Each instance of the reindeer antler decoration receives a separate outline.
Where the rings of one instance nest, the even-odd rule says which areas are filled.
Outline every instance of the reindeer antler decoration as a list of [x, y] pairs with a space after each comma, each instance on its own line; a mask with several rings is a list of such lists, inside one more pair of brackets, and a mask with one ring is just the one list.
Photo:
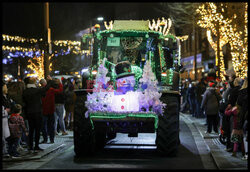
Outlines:
[[168, 20], [165, 20], [165, 19], [163, 16], [161, 21], [158, 17], [157, 24], [153, 18], [152, 23], [152, 25], [150, 21], [149, 22], [149, 28], [152, 30], [158, 31], [159, 28], [159, 32], [161, 32], [164, 36], [168, 34], [171, 26], [172, 24], [171, 18], [170, 20], [168, 17]]
[[104, 24], [107, 30], [112, 30], [113, 28], [113, 21], [111, 21], [109, 22], [109, 26], [108, 26], [106, 21], [105, 20]]

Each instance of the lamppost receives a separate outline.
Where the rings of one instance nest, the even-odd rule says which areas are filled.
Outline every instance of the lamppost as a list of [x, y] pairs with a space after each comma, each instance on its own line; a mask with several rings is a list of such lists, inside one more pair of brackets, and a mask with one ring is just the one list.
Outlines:
[[45, 18], [44, 23], [45, 21], [45, 33], [44, 38], [45, 36], [44, 42], [45, 40], [44, 44], [45, 48], [44, 55], [44, 78], [46, 78], [49, 74], [49, 56], [51, 52], [51, 31], [49, 27], [49, 4], [47, 1], [44, 5], [44, 10]]

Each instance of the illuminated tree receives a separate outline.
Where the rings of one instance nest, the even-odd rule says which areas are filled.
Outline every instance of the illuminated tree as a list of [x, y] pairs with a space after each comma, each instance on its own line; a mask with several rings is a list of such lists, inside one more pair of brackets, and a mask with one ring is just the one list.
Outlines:
[[[28, 60], [28, 64], [29, 63], [27, 67], [33, 71], [34, 73], [33, 75], [37, 76], [37, 77], [39, 80], [43, 78], [44, 78], [44, 54], [42, 54], [42, 55], [38, 57], [36, 55], [35, 57]], [[49, 68], [51, 72], [52, 64], [53, 63], [50, 63]], [[53, 55], [51, 55], [50, 57], [49, 55], [49, 60], [50, 60]]]
[[228, 7], [230, 11], [228, 13], [232, 16], [234, 20], [232, 20], [232, 28], [228, 34], [231, 41], [231, 50], [233, 66], [236, 73], [239, 77], [243, 78], [247, 76], [248, 66], [248, 17], [248, 13], [247, 9], [248, 7], [248, 3], [237, 3], [232, 6], [231, 3]]
[[[247, 62], [248, 57], [247, 52], [247, 42], [248, 44], [247, 35], [247, 3], [204, 3], [196, 10], [200, 17], [197, 23], [199, 26], [207, 29], [207, 34], [208, 40], [216, 53], [216, 66], [218, 66], [220, 73], [218, 74], [223, 80], [224, 78], [223, 73], [225, 69], [224, 66], [224, 60], [222, 51], [222, 47], [227, 43], [229, 43], [231, 47], [232, 63], [237, 76], [242, 78], [247, 76], [247, 69], [248, 71]], [[212, 34], [217, 37], [217, 41], [215, 43], [212, 39]], [[243, 8], [245, 10], [239, 10]], [[219, 48], [217, 50], [218, 44]], [[239, 18], [238, 20], [237, 15]]]

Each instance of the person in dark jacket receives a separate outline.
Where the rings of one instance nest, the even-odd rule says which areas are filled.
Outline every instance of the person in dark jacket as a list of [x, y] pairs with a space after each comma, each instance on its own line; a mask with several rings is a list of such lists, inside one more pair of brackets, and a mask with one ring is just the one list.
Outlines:
[[[27, 88], [24, 90], [23, 94], [24, 108], [26, 116], [28, 120], [29, 127], [28, 148], [30, 151], [34, 149], [35, 151], [44, 150], [39, 147], [40, 132], [41, 130], [42, 120], [42, 97], [45, 96], [46, 90], [51, 86], [49, 85], [45, 86], [47, 87], [42, 88], [38, 88], [36, 85], [36, 79], [34, 78], [30, 78], [29, 80], [29, 84], [27, 84]], [[33, 147], [33, 137], [35, 131], [35, 147]]]
[[[243, 131], [244, 117], [248, 110], [248, 106], [247, 87], [247, 81], [245, 81], [245, 83], [241, 89], [239, 90], [238, 91], [238, 96], [234, 107], [230, 106], [232, 105], [230, 103], [227, 109], [226, 108], [225, 114], [228, 116], [233, 116], [233, 129], [231, 135], [231, 142], [233, 142], [234, 143], [232, 156], [236, 156], [236, 152], [238, 151], [238, 147], [241, 146], [241, 151], [244, 158], [245, 153], [243, 141]], [[238, 78], [236, 78], [234, 84], [240, 83], [240, 80], [237, 81]]]
[[182, 98], [182, 102], [180, 111], [184, 113], [189, 109], [187, 94], [188, 82], [187, 80], [183, 80], [182, 85], [181, 94]]
[[236, 77], [234, 74], [232, 74], [228, 76], [228, 84], [226, 89], [223, 93], [222, 96], [224, 103], [223, 107], [221, 107], [223, 112], [222, 113], [224, 116], [223, 126], [226, 137], [226, 146], [225, 150], [229, 152], [231, 152], [233, 149], [233, 144], [231, 142], [231, 138], [232, 126], [233, 120], [232, 116], [229, 116], [225, 115], [225, 111], [229, 103], [229, 96], [231, 93], [231, 92], [235, 86], [234, 85], [234, 81]]
[[[241, 88], [240, 83], [241, 85], [241, 79], [239, 78], [235, 78], [233, 81], [233, 87], [230, 91], [228, 97], [228, 101], [227, 110], [231, 110], [236, 104], [239, 93], [239, 91]], [[228, 126], [230, 127], [226, 133], [227, 135], [227, 143], [228, 141], [227, 145], [226, 143], [227, 147], [226, 151], [230, 152], [233, 151], [233, 143], [231, 141], [231, 135], [233, 128], [233, 115], [226, 115], [229, 120], [230, 120]], [[228, 114], [230, 114], [229, 112]]]
[[240, 87], [241, 89], [240, 83], [241, 85], [241, 79], [239, 78], [235, 78], [234, 83], [233, 81], [234, 87], [229, 94], [228, 101], [228, 105], [229, 103], [232, 107], [235, 106], [239, 93]]
[[219, 94], [219, 90], [216, 90], [216, 83], [214, 82], [209, 82], [209, 86], [206, 90], [203, 97], [201, 105], [201, 109], [203, 110], [204, 109], [207, 117], [207, 121], [208, 125], [207, 124], [207, 129], [206, 133], [211, 133], [213, 127], [214, 132], [217, 133], [218, 133], [218, 118], [219, 106], [219, 102], [221, 98], [221, 95]]
[[200, 108], [202, 100], [202, 96], [206, 90], [206, 85], [204, 81], [206, 79], [202, 78], [200, 82], [197, 84], [195, 92], [196, 97], [195, 101], [196, 99], [196, 110], [195, 117], [204, 117], [204, 115]]
[[232, 132], [232, 136], [231, 139], [234, 140], [234, 145], [233, 156], [236, 155], [236, 150], [237, 152], [238, 145], [241, 145], [241, 151], [244, 159], [245, 158], [248, 156], [248, 151], [247, 146], [243, 145], [248, 143], [246, 141], [245, 143], [244, 133], [246, 134], [247, 131], [244, 131], [244, 125], [247, 120], [248, 108], [248, 81], [246, 77], [240, 91], [239, 89], [239, 93], [236, 104], [238, 111], [237, 117], [237, 121], [235, 121], [237, 128], [235, 126]]
[[[65, 103], [65, 108], [66, 114], [64, 119], [65, 121], [66, 128], [69, 128], [69, 130], [73, 130], [74, 109], [76, 100], [76, 95], [74, 91], [74, 83], [70, 83], [68, 87], [67, 89], [66, 87], [65, 94], [66, 98]], [[70, 120], [69, 122], [69, 118], [70, 116]], [[69, 127], [68, 125], [69, 123]]]
[[195, 86], [196, 88], [195, 82], [191, 82], [189, 85], [189, 87], [187, 89], [187, 96], [188, 100], [190, 107], [189, 105], [190, 111], [190, 115], [191, 113], [193, 117], [194, 117], [196, 109], [195, 108]]

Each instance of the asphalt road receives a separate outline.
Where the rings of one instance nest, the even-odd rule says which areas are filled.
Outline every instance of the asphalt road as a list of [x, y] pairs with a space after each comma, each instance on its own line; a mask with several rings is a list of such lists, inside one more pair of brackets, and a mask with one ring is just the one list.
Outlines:
[[138, 138], [129, 138], [124, 134], [118, 134], [116, 138], [112, 140], [110, 144], [105, 147], [105, 149], [95, 154], [94, 156], [86, 158], [81, 158], [77, 159], [74, 154], [73, 139], [72, 142], [72, 146], [70, 143], [67, 149], [60, 150], [47, 157], [42, 161], [40, 166], [38, 161], [36, 164], [36, 169], [67, 169], [65, 170], [74, 169], [144, 169], [217, 169], [209, 153], [210, 152], [202, 151], [202, 156], [201, 153], [202, 143], [198, 143], [193, 137], [199, 137], [193, 135], [188, 126], [187, 126], [180, 117], [180, 140], [181, 142], [179, 146], [178, 153], [177, 157], [162, 157], [157, 154], [155, 150], [156, 148], [154, 144], [155, 138], [155, 134], [139, 134]]

